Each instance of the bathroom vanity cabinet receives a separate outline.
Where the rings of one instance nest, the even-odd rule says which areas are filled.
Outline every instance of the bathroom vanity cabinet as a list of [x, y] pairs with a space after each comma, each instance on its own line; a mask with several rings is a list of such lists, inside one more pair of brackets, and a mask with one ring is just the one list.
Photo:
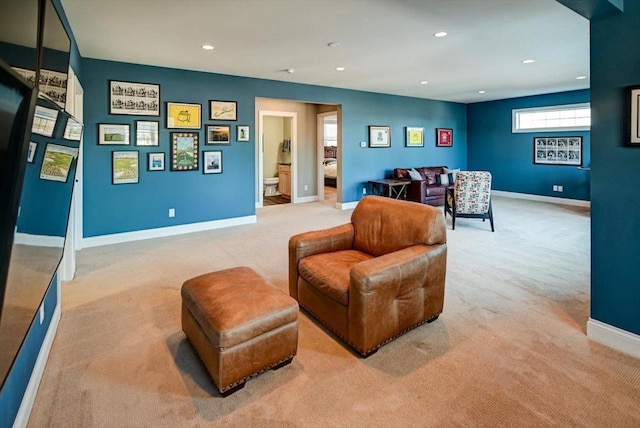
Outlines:
[[278, 189], [282, 196], [286, 198], [291, 198], [291, 164], [278, 164], [279, 180], [279, 185]]

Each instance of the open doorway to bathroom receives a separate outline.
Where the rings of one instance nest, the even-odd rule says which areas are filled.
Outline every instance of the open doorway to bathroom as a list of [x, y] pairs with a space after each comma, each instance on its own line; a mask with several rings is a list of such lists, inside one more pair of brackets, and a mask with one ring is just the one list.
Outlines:
[[259, 163], [259, 186], [261, 190], [259, 200], [259, 206], [274, 205], [293, 202], [295, 196], [295, 166], [292, 161], [295, 157], [295, 140], [297, 124], [297, 113], [280, 111], [259, 111], [260, 142]]

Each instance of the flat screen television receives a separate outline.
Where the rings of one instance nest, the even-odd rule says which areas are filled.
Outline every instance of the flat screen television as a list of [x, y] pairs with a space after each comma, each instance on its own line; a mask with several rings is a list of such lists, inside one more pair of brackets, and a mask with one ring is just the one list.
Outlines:
[[66, 79], [69, 63], [70, 39], [51, 0], [22, 0], [0, 3], [0, 201], [0, 362], [0, 385], [3, 385], [46, 294], [53, 281], [63, 253], [82, 127], [76, 120], [64, 111], [66, 96]]

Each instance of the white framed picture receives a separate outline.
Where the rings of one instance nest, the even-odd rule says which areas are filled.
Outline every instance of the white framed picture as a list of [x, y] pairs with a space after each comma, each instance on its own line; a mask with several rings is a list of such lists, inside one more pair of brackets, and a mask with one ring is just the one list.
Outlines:
[[148, 155], [148, 168], [147, 166], [148, 171], [165, 171], [165, 152], [149, 152]]

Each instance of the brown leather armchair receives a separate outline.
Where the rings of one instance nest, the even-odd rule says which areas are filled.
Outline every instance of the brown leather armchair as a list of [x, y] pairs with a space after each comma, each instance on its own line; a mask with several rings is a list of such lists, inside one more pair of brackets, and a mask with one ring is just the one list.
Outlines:
[[377, 351], [379, 347], [417, 326], [437, 319], [443, 309], [447, 254], [445, 221], [442, 210], [428, 205], [376, 196], [367, 196], [360, 201], [351, 216], [351, 223], [324, 230], [308, 232], [292, 236], [289, 241], [289, 291], [299, 304], [350, 345], [361, 355], [366, 357]]

